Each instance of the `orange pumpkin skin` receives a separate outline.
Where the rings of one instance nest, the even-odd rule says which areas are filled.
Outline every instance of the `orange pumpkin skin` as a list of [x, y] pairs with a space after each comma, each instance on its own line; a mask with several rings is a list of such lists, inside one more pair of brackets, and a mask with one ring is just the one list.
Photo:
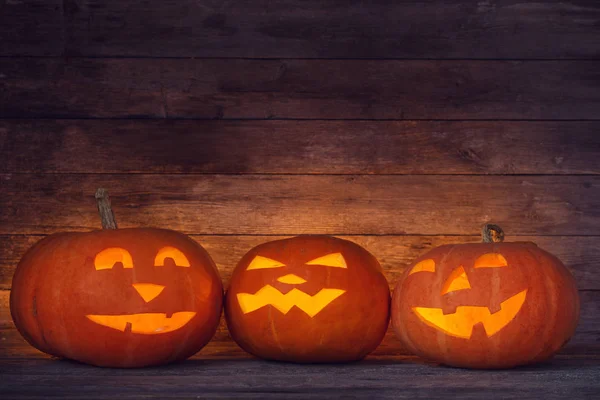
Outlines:
[[[185, 359], [199, 351], [213, 336], [219, 323], [222, 307], [223, 289], [217, 268], [208, 254], [201, 246], [185, 235], [174, 231], [150, 228], [102, 230], [85, 233], [57, 233], [41, 240], [26, 253], [18, 265], [13, 279], [10, 303], [12, 317], [18, 330], [32, 346], [51, 355], [67, 358], [98, 366], [115, 367], [138, 367], [163, 364]], [[108, 248], [122, 248], [130, 255], [130, 260], [114, 263], [105, 257], [103, 268], [98, 254]], [[100, 324], [92, 319], [98, 316], [108, 316], [114, 327]], [[160, 249], [177, 248], [184, 256], [174, 256]], [[141, 285], [151, 289], [138, 293], [133, 285]], [[173, 323], [183, 314], [179, 327]], [[151, 293], [153, 288], [161, 288], [159, 294]], [[138, 314], [152, 314], [148, 316], [131, 317]]]
[[[388, 327], [390, 295], [388, 284], [376, 259], [363, 248], [349, 241], [326, 236], [312, 236], [306, 235], [262, 244], [252, 249], [241, 259], [233, 273], [225, 301], [225, 311], [228, 327], [232, 337], [244, 350], [256, 356], [267, 359], [295, 362], [344, 362], [362, 359], [380, 344]], [[252, 310], [243, 311], [240, 296], [252, 297], [262, 290], [273, 294], [273, 303], [256, 305]], [[276, 261], [281, 266], [261, 269], [255, 268], [248, 269], [258, 255]], [[331, 295], [334, 299], [316, 300], [325, 295]]]
[[[574, 278], [558, 258], [530, 243], [517, 242], [513, 243], [485, 243], [446, 245], [435, 248], [418, 259], [411, 267], [406, 270], [394, 289], [392, 304], [392, 324], [396, 334], [402, 343], [415, 354], [451, 366], [488, 369], [512, 367], [540, 362], [549, 358], [563, 346], [574, 333], [579, 317], [579, 298]], [[441, 309], [444, 315], [464, 315], [472, 311], [494, 314], [487, 321], [477, 320], [454, 327], [446, 326], [451, 335], [422, 316], [427, 309]], [[461, 266], [467, 276], [470, 288], [450, 276]], [[489, 254], [500, 254], [507, 265], [489, 265]], [[473, 326], [470, 338], [456, 337], [456, 332], [464, 330], [466, 326]], [[506, 321], [497, 320], [495, 329], [491, 320], [500, 316], [502, 306], [507, 314]], [[508, 303], [520, 297], [522, 302], [519, 308], [519, 299], [511, 311]], [[448, 282], [453, 282], [456, 289], [448, 288]], [[428, 260], [433, 260], [435, 271], [428, 270], [433, 264]], [[444, 289], [451, 291], [443, 294]], [[510, 320], [511, 312], [515, 314]]]

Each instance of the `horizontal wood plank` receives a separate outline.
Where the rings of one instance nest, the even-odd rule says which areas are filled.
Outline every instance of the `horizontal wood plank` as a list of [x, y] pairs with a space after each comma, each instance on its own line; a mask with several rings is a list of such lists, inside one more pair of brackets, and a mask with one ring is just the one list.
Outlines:
[[[579, 324], [575, 334], [562, 351], [565, 354], [600, 354], [600, 291], [584, 291], [580, 293], [581, 305], [581, 311]], [[0, 345], [0, 360], [4, 357], [25, 357], [32, 358], [47, 357], [27, 344], [16, 331], [10, 315], [8, 305], [9, 291], [0, 289]], [[247, 356], [233, 341], [227, 330], [225, 321], [222, 316], [217, 332], [212, 340], [196, 357], [242, 357]], [[395, 336], [393, 330], [390, 326], [381, 344], [371, 355], [376, 356], [406, 355], [410, 352], [406, 350]]]
[[160, 59], [0, 58], [0, 70], [4, 76], [0, 81], [0, 118], [56, 117], [113, 118], [127, 117], [146, 118], [252, 119], [474, 119], [597, 119], [600, 114], [600, 61], [460, 61], [334, 60]]
[[[402, 273], [416, 258], [435, 247], [447, 244], [477, 242], [481, 238], [477, 236], [341, 236], [342, 238], [359, 244], [372, 253], [380, 262], [392, 289]], [[514, 237], [508, 236], [506, 241], [532, 241], [542, 248], [555, 254], [568, 267], [575, 277], [579, 290], [600, 290], [600, 236], [524, 236]], [[219, 269], [222, 279], [227, 287], [232, 272], [237, 263], [248, 250], [262, 243], [283, 238], [286, 236], [216, 236], [192, 235], [191, 237], [202, 245], [210, 254]], [[13, 275], [17, 264], [27, 249], [44, 236], [14, 235], [0, 236], [0, 289], [10, 289]]]
[[367, 235], [378, 234], [465, 235], [476, 234], [484, 223], [493, 221], [503, 226], [508, 235], [600, 235], [600, 176], [510, 176], [314, 175], [204, 175], [24, 174], [0, 174], [0, 234], [41, 234], [67, 230], [82, 231], [99, 228], [99, 221], [93, 195], [98, 187], [105, 187], [111, 194], [113, 207], [121, 227], [150, 226], [169, 228], [192, 234], [272, 234], [280, 235], [307, 234]]
[[[65, 31], [63, 5], [63, 0], [8, 0], [0, 2], [0, 56], [58, 56], [63, 54], [65, 49]], [[4, 78], [2, 69], [0, 71], [0, 79]]]
[[600, 386], [597, 380], [600, 369], [597, 357], [560, 356], [542, 365], [509, 370], [482, 371], [440, 367], [412, 357], [396, 357], [378, 360], [366, 360], [358, 363], [312, 365], [261, 361], [252, 359], [238, 360], [193, 360], [156, 368], [126, 369], [95, 368], [73, 362], [46, 360], [8, 360], [6, 378], [0, 385], [0, 390], [12, 399], [48, 398], [50, 394], [62, 399], [137, 399], [141, 398], [184, 399], [196, 398], [209, 399], [342, 399], [351, 398], [412, 399], [416, 398], [439, 399], [515, 398], [522, 399], [588, 399], [597, 397]]
[[42, 172], [75, 173], [186, 173], [383, 174], [600, 174], [600, 122], [467, 121], [455, 122], [399, 121], [291, 121], [87, 120], [0, 120], [0, 171], [9, 173]]
[[[0, 14], [8, 13], [1, 21], [6, 28], [0, 31], [1, 55], [61, 55], [63, 46], [67, 56], [218, 57], [280, 58], [284, 57], [313, 58], [594, 58], [600, 57], [600, 5], [595, 0], [573, 0], [566, 2], [541, 0], [534, 3], [511, 0], [478, 1], [472, 0], [413, 2], [360, 1], [326, 2], [311, 0], [299, 2], [293, 0], [238, 2], [184, 0], [153, 2], [138, 0], [122, 1], [72, 0], [61, 2], [52, 1], [45, 7], [39, 2], [13, 1], [7, 2]], [[34, 21], [44, 22], [43, 26], [35, 25]], [[26, 25], [20, 25], [25, 15]]]

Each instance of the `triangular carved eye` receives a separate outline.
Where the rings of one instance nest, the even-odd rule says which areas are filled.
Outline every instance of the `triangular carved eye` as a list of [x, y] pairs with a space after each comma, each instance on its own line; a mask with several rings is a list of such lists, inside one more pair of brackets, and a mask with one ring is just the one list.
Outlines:
[[331, 267], [344, 268], [348, 268], [345, 260], [341, 253], [332, 253], [322, 257], [312, 260], [306, 263], [306, 265], [318, 265]]
[[274, 268], [278, 268], [286, 266], [278, 261], [265, 257], [260, 256], [256, 256], [252, 261], [247, 268], [247, 270], [265, 269]]
[[467, 289], [471, 288], [469, 280], [463, 267], [461, 266], [454, 270], [444, 284], [441, 293], [443, 295], [455, 291]]
[[131, 254], [126, 250], [122, 248], [113, 247], [115, 248], [107, 248], [98, 253], [95, 257], [94, 262], [94, 266], [96, 270], [112, 269], [114, 265], [118, 262], [122, 263], [123, 268], [133, 268], [133, 263]]
[[155, 258], [154, 265], [157, 266], [164, 266], [166, 258], [171, 258], [174, 262], [176, 266], [183, 267], [190, 267], [190, 263], [186, 256], [179, 250], [173, 247], [168, 246], [159, 250], [159, 251]]

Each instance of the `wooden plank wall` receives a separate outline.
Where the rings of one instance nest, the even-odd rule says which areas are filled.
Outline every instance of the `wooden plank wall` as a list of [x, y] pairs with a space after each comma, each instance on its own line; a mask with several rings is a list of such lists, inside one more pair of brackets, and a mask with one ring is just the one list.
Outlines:
[[[68, 230], [83, 231], [99, 227], [92, 193], [98, 186], [109, 189], [120, 226], [158, 226], [184, 231], [204, 245], [215, 259], [226, 284], [238, 259], [253, 246], [272, 239], [308, 232], [340, 235], [367, 247], [383, 264], [391, 286], [413, 258], [439, 244], [475, 241], [481, 225], [489, 220], [504, 226], [510, 240], [531, 240], [558, 255], [574, 273], [582, 295], [581, 325], [564, 353], [600, 353], [600, 2], [594, 0], [540, 1], [483, 0], [431, 1], [223, 1], [17, 0], [0, 3], [0, 350], [7, 357], [36, 354], [15, 332], [7, 307], [14, 267], [26, 249], [46, 234]], [[201, 356], [243, 356], [223, 327]], [[390, 334], [375, 354], [400, 354], [405, 352]]]

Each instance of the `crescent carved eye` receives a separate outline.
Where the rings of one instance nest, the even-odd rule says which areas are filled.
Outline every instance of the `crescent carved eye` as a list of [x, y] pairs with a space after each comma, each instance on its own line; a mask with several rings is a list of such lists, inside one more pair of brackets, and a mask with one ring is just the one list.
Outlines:
[[107, 248], [98, 253], [95, 257], [94, 262], [94, 266], [96, 270], [112, 269], [114, 265], [118, 262], [122, 263], [123, 268], [133, 268], [133, 263], [131, 255], [128, 251], [122, 248], [113, 247], [115, 248]]
[[154, 265], [157, 266], [164, 266], [166, 258], [171, 258], [177, 266], [182, 267], [190, 267], [190, 263], [186, 256], [179, 250], [173, 247], [168, 246], [160, 249], [158, 253], [155, 258]]

